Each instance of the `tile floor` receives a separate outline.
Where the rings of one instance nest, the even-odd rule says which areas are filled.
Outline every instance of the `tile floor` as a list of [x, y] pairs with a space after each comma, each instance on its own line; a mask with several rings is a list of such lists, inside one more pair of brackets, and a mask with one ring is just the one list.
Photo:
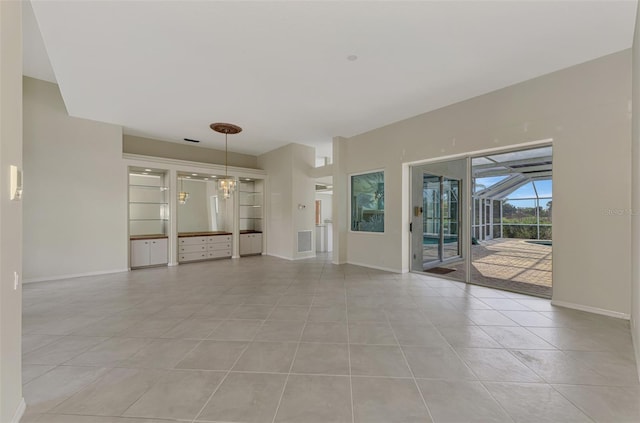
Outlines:
[[422, 275], [394, 274], [350, 265], [334, 266], [325, 258], [293, 262], [261, 256], [237, 259], [25, 285], [23, 349], [24, 395], [28, 405], [23, 423], [156, 423], [172, 421], [199, 422], [395, 422], [640, 422], [640, 393], [628, 322], [551, 306], [547, 300]]

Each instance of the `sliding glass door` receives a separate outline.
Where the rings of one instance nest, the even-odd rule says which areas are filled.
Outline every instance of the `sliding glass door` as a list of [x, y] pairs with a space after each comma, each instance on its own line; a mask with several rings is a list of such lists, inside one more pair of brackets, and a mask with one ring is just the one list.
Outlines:
[[412, 242], [412, 270], [443, 275], [465, 281], [466, 270], [465, 255], [463, 252], [465, 227], [463, 212], [466, 201], [463, 191], [467, 177], [467, 159], [461, 159], [412, 167], [412, 220], [411, 224]]

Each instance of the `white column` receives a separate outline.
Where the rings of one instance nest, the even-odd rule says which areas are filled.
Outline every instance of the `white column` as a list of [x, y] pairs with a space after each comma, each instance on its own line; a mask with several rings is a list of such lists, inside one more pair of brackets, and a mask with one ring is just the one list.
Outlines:
[[346, 138], [342, 137], [333, 137], [333, 188], [332, 214], [333, 222], [333, 264], [342, 264], [347, 262], [347, 238], [349, 227], [348, 204], [349, 200], [348, 195], [348, 176], [346, 172]]
[[178, 233], [178, 224], [177, 226], [178, 218], [177, 214], [178, 212], [178, 192], [177, 171], [174, 169], [170, 169], [166, 174], [165, 184], [168, 188], [169, 192], [167, 201], [169, 206], [169, 225], [168, 232], [169, 256], [168, 254], [169, 262], [169, 266], [174, 266], [178, 265], [178, 255], [177, 251]]
[[239, 250], [240, 238], [240, 192], [239, 194], [240, 186], [240, 181], [238, 177], [234, 175], [235, 186], [236, 188], [232, 195], [233, 195], [233, 204], [234, 214], [232, 236], [233, 234], [232, 253], [232, 258], [239, 258], [240, 256]]

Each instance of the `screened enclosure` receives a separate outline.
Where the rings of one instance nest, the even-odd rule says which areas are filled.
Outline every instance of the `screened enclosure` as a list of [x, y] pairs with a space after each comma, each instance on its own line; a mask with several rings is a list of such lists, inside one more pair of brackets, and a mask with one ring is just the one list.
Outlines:
[[540, 148], [472, 158], [473, 203], [472, 212], [472, 236], [475, 242], [500, 238], [511, 238], [541, 240], [552, 240], [552, 166], [551, 147]]

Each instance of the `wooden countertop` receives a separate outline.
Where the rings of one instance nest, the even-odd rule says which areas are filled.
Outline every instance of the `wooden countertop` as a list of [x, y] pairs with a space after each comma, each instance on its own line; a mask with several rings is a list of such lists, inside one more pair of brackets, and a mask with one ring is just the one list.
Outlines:
[[252, 230], [240, 230], [240, 234], [255, 234], [262, 233], [262, 231]]
[[224, 231], [205, 231], [201, 232], [186, 232], [178, 233], [178, 237], [190, 237], [205, 236], [226, 235], [232, 235], [232, 233]]
[[165, 239], [169, 237], [167, 235], [159, 234], [151, 234], [149, 235], [138, 235], [130, 236], [130, 240], [139, 240], [158, 239]]

